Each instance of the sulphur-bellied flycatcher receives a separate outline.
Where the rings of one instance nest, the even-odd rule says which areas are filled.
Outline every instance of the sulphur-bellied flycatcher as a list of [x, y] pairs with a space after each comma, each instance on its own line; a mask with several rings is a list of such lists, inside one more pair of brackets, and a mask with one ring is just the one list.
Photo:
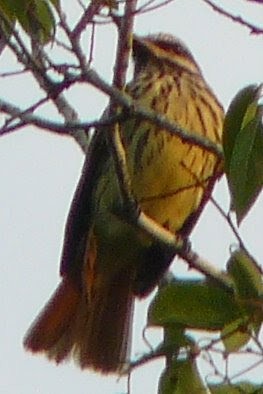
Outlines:
[[[112, 157], [107, 147], [106, 130], [98, 130], [95, 134], [85, 161], [82, 174], [73, 200], [66, 227], [61, 266], [62, 279], [56, 291], [30, 329], [25, 340], [25, 347], [34, 352], [43, 352], [58, 363], [72, 354], [81, 368], [89, 367], [104, 373], [118, 372], [127, 358], [129, 351], [133, 303], [135, 296], [143, 297], [153, 289], [173, 258], [172, 254], [151, 238], [143, 233], [115, 213], [120, 205], [121, 197]], [[121, 124], [121, 135], [126, 152], [132, 191], [142, 210], [154, 220], [176, 234], [188, 236], [211, 192], [215, 179], [221, 175], [222, 163], [216, 155], [193, 143], [184, 141], [174, 134], [146, 120], [127, 117]], [[166, 116], [169, 121], [217, 143], [221, 142], [223, 110], [205, 81], [199, 67], [188, 49], [178, 40], [171, 36], [163, 34], [141, 38], [136, 37], [133, 42], [134, 76], [126, 90], [136, 104]]]

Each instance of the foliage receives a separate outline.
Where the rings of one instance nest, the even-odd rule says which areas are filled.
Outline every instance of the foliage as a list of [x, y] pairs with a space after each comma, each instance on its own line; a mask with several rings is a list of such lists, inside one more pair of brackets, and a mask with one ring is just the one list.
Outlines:
[[[151, 304], [148, 317], [148, 325], [163, 326], [165, 334], [163, 346], [169, 349], [167, 356], [167, 365], [160, 382], [160, 393], [166, 393], [205, 392], [205, 384], [197, 371], [194, 355], [211, 350], [221, 339], [224, 345], [224, 356], [228, 357], [231, 353], [240, 351], [252, 340], [258, 341], [259, 330], [263, 321], [262, 307], [263, 303], [263, 285], [261, 272], [256, 262], [242, 250], [236, 250], [229, 259], [226, 272], [233, 285], [228, 289], [223, 288], [208, 280], [189, 281], [189, 280], [179, 281], [174, 279], [160, 289]], [[212, 331], [220, 331], [219, 339], [212, 341], [207, 345], [201, 346], [187, 333], [189, 329]], [[213, 392], [227, 392], [226, 386], [218, 385]], [[234, 386], [230, 386], [233, 393], [238, 389]], [[182, 361], [182, 351], [185, 357]]]
[[263, 107], [258, 102], [262, 93], [262, 86], [258, 86], [251, 85], [241, 90], [233, 100], [226, 115], [223, 138], [225, 159], [225, 169], [232, 198], [232, 209], [236, 212], [238, 223], [240, 223], [247, 213], [249, 209], [255, 201], [262, 189], [263, 181], [263, 138], [262, 111]]
[[0, 0], [0, 10], [5, 18], [11, 22], [17, 21], [30, 36], [38, 41], [42, 44], [48, 43], [52, 38], [55, 32], [55, 19], [53, 13], [52, 6], [58, 9], [59, 7], [59, 0], [18, 0], [20, 1], [12, 0]]

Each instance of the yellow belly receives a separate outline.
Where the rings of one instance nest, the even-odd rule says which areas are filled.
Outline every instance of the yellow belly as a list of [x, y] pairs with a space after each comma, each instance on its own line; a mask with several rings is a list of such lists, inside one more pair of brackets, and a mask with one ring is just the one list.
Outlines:
[[201, 201], [208, 178], [212, 175], [215, 162], [214, 156], [195, 146], [191, 146], [182, 142], [177, 136], [173, 136], [162, 130], [157, 133], [149, 133], [147, 142], [141, 151], [141, 156], [136, 158], [136, 149], [138, 149], [138, 142], [134, 141], [134, 144], [128, 148], [129, 170], [131, 176], [133, 192], [143, 211], [152, 218], [169, 229], [174, 232], [178, 231], [183, 225], [185, 221], [198, 207]]

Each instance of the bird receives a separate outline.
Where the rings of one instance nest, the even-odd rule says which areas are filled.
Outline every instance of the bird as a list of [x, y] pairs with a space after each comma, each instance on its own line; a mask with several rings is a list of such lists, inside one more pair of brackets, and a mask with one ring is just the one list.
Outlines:
[[[134, 301], [147, 296], [158, 284], [174, 258], [174, 250], [168, 249], [156, 239], [142, 231], [121, 214], [122, 196], [113, 156], [109, 147], [107, 133], [111, 130], [110, 126], [96, 129], [87, 152], [79, 182], [70, 209], [65, 229], [60, 270], [61, 280], [56, 290], [29, 329], [24, 340], [25, 348], [34, 353], [43, 353], [58, 364], [72, 357], [81, 369], [89, 368], [101, 374], [120, 373], [129, 361]], [[152, 121], [133, 115], [123, 108], [120, 123], [120, 136], [126, 155], [127, 167], [132, 195], [140, 208], [148, 217], [174, 234], [185, 239], [189, 236], [212, 192], [215, 183], [222, 175], [222, 159], [219, 155], [156, 124]], [[204, 78], [200, 68], [187, 46], [179, 39], [169, 34], [159, 33], [141, 37], [134, 34], [132, 48], [134, 66], [132, 79], [125, 88], [125, 93], [129, 95], [135, 105], [162, 116], [171, 123], [199, 137], [203, 137], [220, 146], [222, 142], [222, 133], [224, 114], [223, 108]]]

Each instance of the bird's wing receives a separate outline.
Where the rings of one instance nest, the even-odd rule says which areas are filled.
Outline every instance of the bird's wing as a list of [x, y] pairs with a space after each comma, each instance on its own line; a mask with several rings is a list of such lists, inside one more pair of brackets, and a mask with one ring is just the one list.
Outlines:
[[79, 276], [79, 265], [82, 261], [83, 254], [85, 250], [86, 241], [93, 222], [93, 214], [95, 207], [93, 196], [96, 189], [97, 183], [101, 173], [110, 156], [110, 155], [107, 145], [105, 131], [103, 130], [97, 130], [94, 135], [88, 149], [82, 170], [82, 173], [72, 201], [65, 229], [63, 250], [62, 251], [60, 271], [62, 276], [69, 274]]

